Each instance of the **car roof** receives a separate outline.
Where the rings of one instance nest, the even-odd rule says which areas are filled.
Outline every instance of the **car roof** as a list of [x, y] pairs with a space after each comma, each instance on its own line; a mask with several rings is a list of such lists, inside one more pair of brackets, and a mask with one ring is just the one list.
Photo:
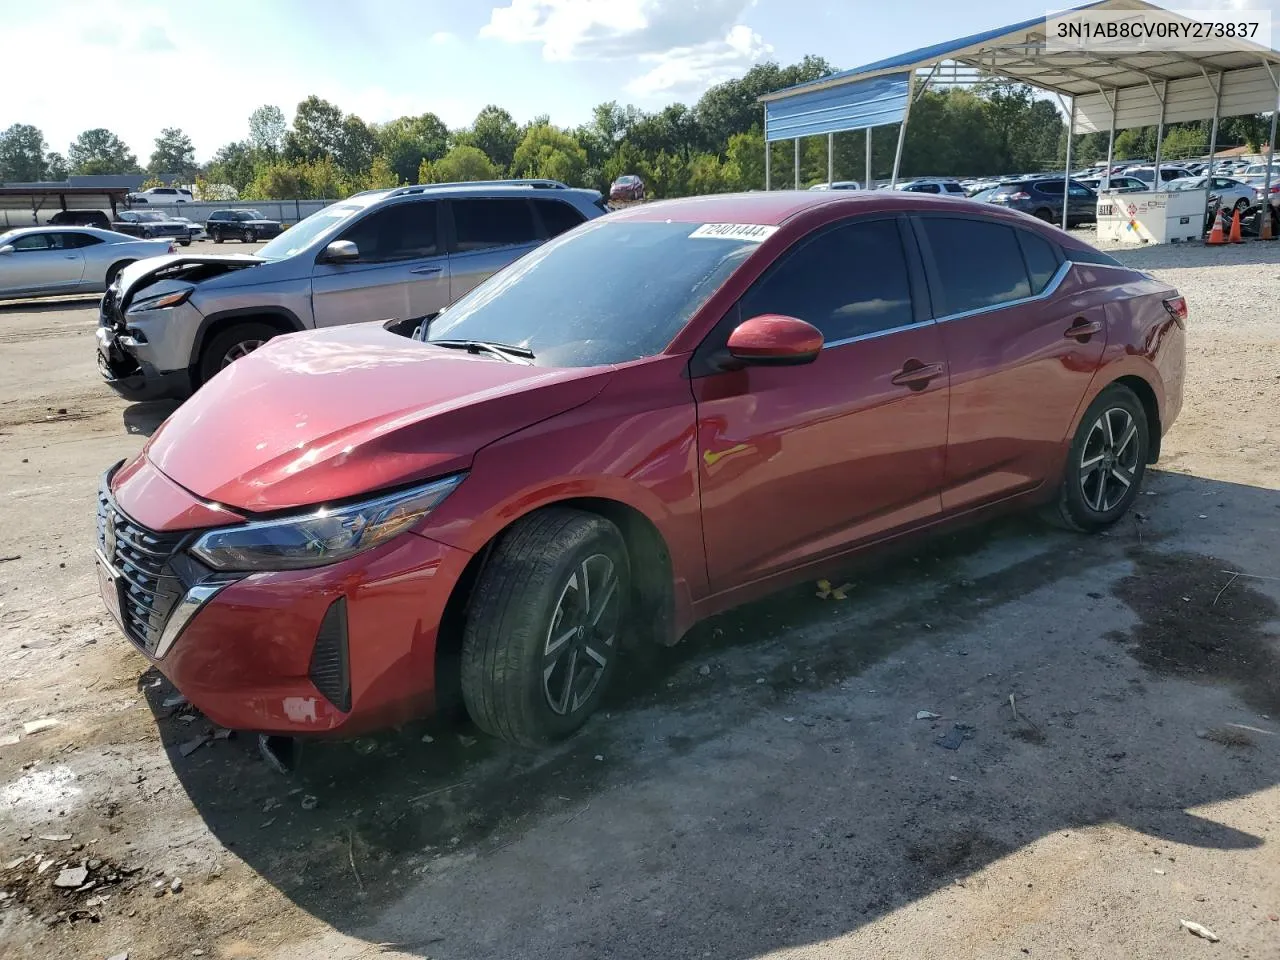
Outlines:
[[956, 209], [958, 204], [968, 211], [992, 215], [997, 212], [964, 197], [913, 193], [894, 190], [864, 191], [831, 191], [788, 190], [724, 194], [667, 200], [631, 207], [608, 214], [607, 220], [668, 221], [695, 223], [735, 223], [778, 226], [795, 216], [826, 205], [839, 204], [849, 215], [890, 211]]

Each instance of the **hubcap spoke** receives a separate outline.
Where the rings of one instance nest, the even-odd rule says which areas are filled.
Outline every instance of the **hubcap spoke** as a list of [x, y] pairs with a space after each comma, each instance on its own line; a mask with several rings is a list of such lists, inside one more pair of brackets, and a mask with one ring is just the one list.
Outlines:
[[[557, 714], [562, 716], [575, 712], [592, 696], [607, 668], [614, 643], [619, 582], [612, 561], [601, 553], [586, 558], [570, 573], [562, 590], [547, 632], [543, 655], [543, 686], [547, 704]], [[616, 612], [612, 619], [609, 615], [611, 610]]]
[[585, 655], [597, 664], [601, 669], [607, 665], [607, 657], [589, 645], [584, 645], [582, 649]]
[[1097, 468], [1100, 463], [1104, 460], [1104, 454], [1099, 454], [1082, 460], [1080, 464], [1082, 471], [1090, 471]]
[[1113, 428], [1111, 420], [1111, 411], [1107, 411], [1102, 418], [1108, 447], [1114, 447], [1114, 437]]
[[617, 578], [613, 577], [610, 569], [610, 576], [603, 590], [599, 591], [599, 600], [595, 608], [589, 616], [589, 621], [592, 626], [597, 626], [608, 607], [616, 591], [618, 583]]
[[578, 658], [578, 650], [575, 648], [570, 651], [568, 665], [565, 673], [564, 684], [558, 711], [563, 715], [569, 708], [575, 684]]
[[1136, 436], [1136, 424], [1130, 422], [1126, 431], [1125, 431], [1121, 440], [1115, 451], [1115, 455], [1117, 459], [1122, 458], [1129, 445]]
[[1111, 469], [1110, 475], [1118, 480], [1127, 488], [1131, 485], [1131, 478], [1118, 466], [1116, 466]]

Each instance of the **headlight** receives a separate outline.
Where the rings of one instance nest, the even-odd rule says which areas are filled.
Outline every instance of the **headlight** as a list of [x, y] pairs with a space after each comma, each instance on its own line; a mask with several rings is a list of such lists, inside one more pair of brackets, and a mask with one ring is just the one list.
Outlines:
[[245, 524], [211, 531], [201, 536], [191, 549], [194, 555], [217, 570], [250, 572], [255, 571], [307, 569], [338, 562], [382, 543], [407, 530], [428, 514], [461, 482], [466, 474], [457, 474], [423, 486], [355, 504], [321, 509], [307, 515]]
[[176, 306], [186, 301], [194, 291], [194, 287], [189, 287], [178, 291], [136, 301], [130, 305], [129, 312], [151, 310]]

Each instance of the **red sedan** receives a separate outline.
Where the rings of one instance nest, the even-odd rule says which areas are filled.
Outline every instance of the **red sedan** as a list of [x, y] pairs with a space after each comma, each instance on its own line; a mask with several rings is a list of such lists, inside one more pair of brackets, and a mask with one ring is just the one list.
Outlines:
[[967, 201], [888, 191], [879, 193], [787, 192], [708, 197], [635, 207], [583, 225], [522, 258], [430, 320], [411, 340], [366, 323], [283, 336], [224, 370], [167, 420], [139, 456], [107, 473], [100, 494], [98, 557], [103, 596], [129, 638], [216, 724], [274, 734], [352, 734], [429, 713], [442, 682], [459, 683], [471, 718], [489, 733], [529, 745], [569, 734], [595, 709], [627, 643], [674, 643], [698, 620], [833, 567], [902, 534], [1036, 505], [1078, 530], [1102, 530], [1126, 513], [1182, 404], [1186, 307], [1176, 290], [1031, 217]]

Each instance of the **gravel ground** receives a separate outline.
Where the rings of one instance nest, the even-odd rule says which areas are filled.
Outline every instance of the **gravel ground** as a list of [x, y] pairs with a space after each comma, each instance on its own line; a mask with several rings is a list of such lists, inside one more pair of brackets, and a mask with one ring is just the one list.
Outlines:
[[[1280, 956], [1280, 555], [1280, 328], [1273, 306], [1280, 284], [1280, 244], [1220, 248], [1157, 247], [1117, 255], [1180, 286], [1191, 307], [1187, 401], [1134, 516], [1103, 538], [1071, 537], [1018, 517], [929, 544], [849, 576], [849, 600], [822, 600], [803, 587], [701, 625], [680, 647], [639, 655], [603, 715], [570, 743], [533, 755], [490, 742], [456, 721], [428, 722], [364, 742], [311, 747], [297, 778], [270, 772], [245, 739], [202, 741], [209, 726], [185, 707], [105, 621], [92, 574], [93, 498], [99, 471], [137, 449], [171, 407], [123, 404], [98, 382], [92, 358], [93, 301], [0, 304], [0, 689], [0, 956], [272, 958], [622, 958], [1087, 957]], [[1216, 947], [1186, 931], [1180, 920], [1200, 922], [1222, 938]], [[962, 723], [956, 751], [936, 745]]]

